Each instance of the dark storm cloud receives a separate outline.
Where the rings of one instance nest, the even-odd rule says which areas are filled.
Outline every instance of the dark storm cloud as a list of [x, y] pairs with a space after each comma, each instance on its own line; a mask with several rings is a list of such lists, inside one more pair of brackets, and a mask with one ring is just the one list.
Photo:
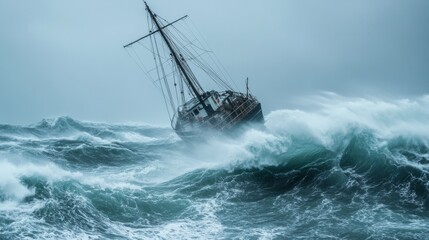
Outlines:
[[[249, 77], [253, 91], [263, 103], [266, 111], [294, 106], [300, 97], [316, 91], [332, 91], [344, 95], [401, 97], [428, 93], [429, 85], [429, 27], [429, 1], [401, 1], [315, 1], [204, 1], [188, 0], [184, 1], [151, 1], [152, 8], [169, 21], [188, 13], [212, 48], [238, 84], [244, 84], [244, 78]], [[135, 65], [123, 49], [122, 45], [144, 34], [146, 25], [142, 1], [56, 1], [50, 0], [32, 1], [28, 0], [14, 1], [0, 1], [0, 123], [30, 123], [49, 116], [68, 115], [78, 118], [101, 121], [125, 121], [168, 122], [166, 113], [163, 107], [161, 96]]]

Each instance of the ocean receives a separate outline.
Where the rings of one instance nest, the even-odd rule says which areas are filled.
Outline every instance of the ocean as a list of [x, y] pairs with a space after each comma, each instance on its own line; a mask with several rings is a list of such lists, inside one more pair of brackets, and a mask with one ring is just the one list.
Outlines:
[[233, 137], [221, 136], [208, 136], [205, 142], [183, 142], [169, 127], [158, 127], [147, 124], [115, 124], [90, 122], [66, 117], [48, 118], [30, 125], [0, 125], [0, 239], [429, 239], [429, 96], [391, 101], [361, 98], [345, 98], [327, 95], [321, 98], [313, 98], [317, 104], [313, 109], [282, 109], [266, 113], [266, 121], [263, 127], [248, 127]]

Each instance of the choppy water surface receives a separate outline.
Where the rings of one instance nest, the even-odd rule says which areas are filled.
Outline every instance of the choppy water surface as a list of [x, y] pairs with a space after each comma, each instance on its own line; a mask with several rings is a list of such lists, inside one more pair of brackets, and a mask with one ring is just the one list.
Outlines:
[[168, 128], [160, 128], [143, 125], [116, 125], [86, 122], [66, 117], [45, 120], [30, 126], [0, 125], [0, 239], [279, 239], [428, 239], [429, 233], [429, 97], [387, 102], [362, 99], [341, 99], [335, 96], [335, 100], [318, 99], [319, 105], [315, 111], [279, 110], [267, 114], [265, 129], [248, 129], [233, 139], [214, 137], [203, 143], [184, 143]]

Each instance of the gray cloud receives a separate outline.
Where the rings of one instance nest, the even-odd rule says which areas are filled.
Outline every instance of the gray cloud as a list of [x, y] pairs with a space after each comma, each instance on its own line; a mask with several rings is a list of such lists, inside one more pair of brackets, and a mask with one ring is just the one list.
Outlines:
[[[302, 1], [223, 1], [205, 1], [187, 0], [183, 1], [150, 1], [152, 8], [166, 19], [173, 20], [188, 13], [193, 21], [232, 76], [241, 85], [246, 77], [250, 77], [252, 90], [262, 102], [266, 112], [277, 109], [299, 106], [299, 98], [317, 91], [332, 91], [343, 95], [401, 97], [429, 93], [429, 57], [429, 2], [424, 0], [408, 1], [403, 0], [319, 1], [314, 0]], [[0, 123], [32, 123], [45, 117], [68, 115], [81, 119], [101, 121], [137, 121], [168, 124], [168, 117], [164, 109], [161, 96], [153, 85], [137, 67], [123, 49], [122, 45], [146, 33], [146, 15], [141, 1], [118, 1], [110, 0], [78, 1], [21, 0], [0, 2]]]

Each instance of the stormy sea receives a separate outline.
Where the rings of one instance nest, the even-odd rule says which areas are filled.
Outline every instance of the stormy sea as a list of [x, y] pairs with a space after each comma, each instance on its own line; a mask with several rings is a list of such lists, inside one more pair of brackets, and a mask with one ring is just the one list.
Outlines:
[[114, 124], [90, 122], [69, 117], [48, 118], [29, 125], [0, 125], [0, 239], [429, 239], [429, 96], [391, 101], [361, 98], [345, 98], [328, 95], [313, 99], [316, 104], [312, 109], [284, 109], [265, 113], [266, 120], [263, 127], [248, 127], [233, 136], [208, 136], [204, 141], [188, 143], [183, 141], [168, 127], [145, 124]]

